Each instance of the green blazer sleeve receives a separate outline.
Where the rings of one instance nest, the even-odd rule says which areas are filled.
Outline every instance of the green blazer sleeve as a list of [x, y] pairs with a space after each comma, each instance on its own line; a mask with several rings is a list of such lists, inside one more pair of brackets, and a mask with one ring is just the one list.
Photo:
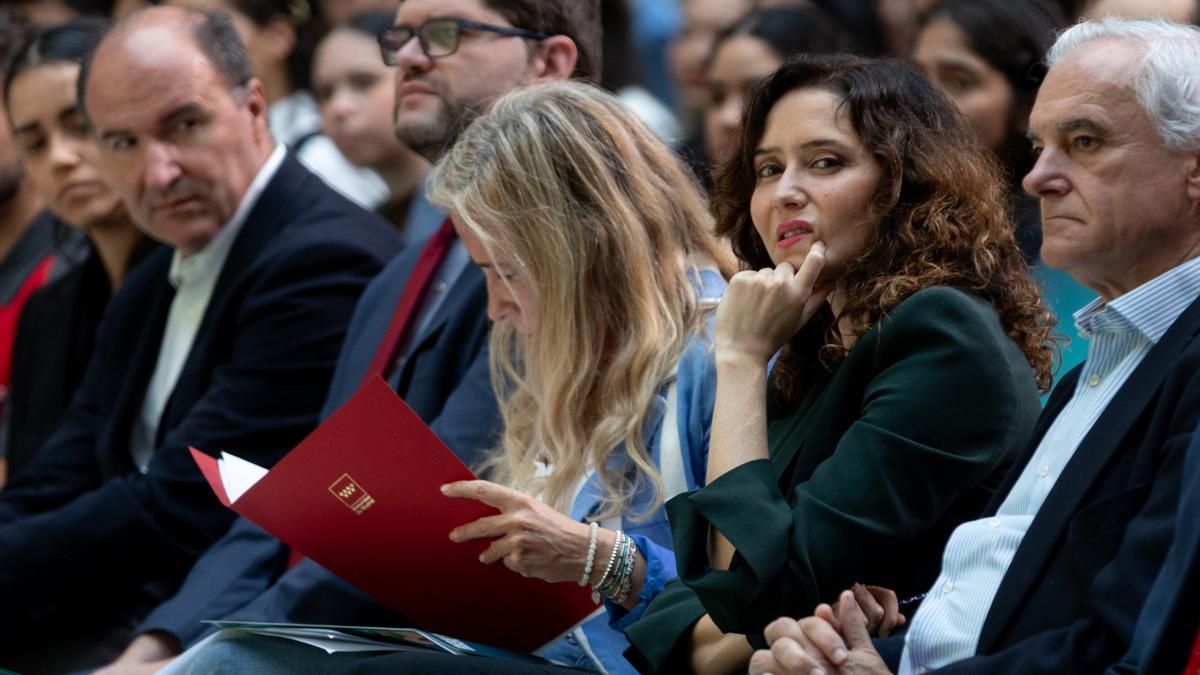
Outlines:
[[[661, 668], [697, 619], [706, 611], [723, 631], [758, 635], [770, 621], [784, 615], [805, 615], [858, 580], [888, 586], [902, 593], [925, 589], [936, 575], [944, 542], [955, 525], [978, 515], [1007, 464], [1029, 438], [1040, 407], [1033, 372], [1019, 348], [1005, 333], [991, 305], [960, 290], [934, 287], [910, 296], [861, 339], [811, 403], [769, 423], [770, 459], [745, 463], [700, 490], [678, 496], [667, 503], [681, 581], [665, 591], [626, 633], [650, 670]], [[738, 550], [729, 571], [710, 570], [707, 559], [708, 527], [721, 531]]]

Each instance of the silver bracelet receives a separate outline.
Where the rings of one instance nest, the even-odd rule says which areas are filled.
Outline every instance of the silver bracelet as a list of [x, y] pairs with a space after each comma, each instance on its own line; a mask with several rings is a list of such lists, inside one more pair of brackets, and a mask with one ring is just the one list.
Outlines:
[[587, 585], [590, 579], [593, 567], [597, 544], [598, 532], [598, 523], [594, 521], [590, 523], [590, 538], [585, 567], [578, 583], [581, 587]]
[[605, 583], [613, 569], [614, 565], [618, 558], [622, 540], [624, 536], [623, 532], [618, 530], [614, 538], [608, 563], [602, 576], [593, 586], [592, 594], [592, 598], [595, 603], [600, 603], [600, 594], [599, 590]]
[[610, 597], [614, 603], [621, 605], [625, 603], [632, 594], [633, 579], [638, 552], [637, 547], [630, 541], [627, 564], [624, 568], [616, 594]]
[[611, 577], [603, 580], [595, 587], [598, 593], [612, 599], [619, 591], [623, 580], [629, 573], [631, 549], [633, 547], [632, 538], [622, 534], [616, 566]]

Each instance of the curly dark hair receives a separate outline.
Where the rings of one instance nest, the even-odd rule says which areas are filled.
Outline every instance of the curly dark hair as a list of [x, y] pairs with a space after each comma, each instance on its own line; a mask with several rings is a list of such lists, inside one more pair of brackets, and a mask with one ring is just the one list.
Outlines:
[[848, 265], [840, 283], [847, 291], [846, 304], [837, 318], [827, 306], [793, 337], [778, 359], [773, 374], [774, 389], [787, 401], [801, 397], [819, 369], [832, 369], [867, 330], [910, 295], [930, 286], [955, 286], [988, 300], [996, 309], [1004, 327], [1032, 365], [1041, 391], [1050, 389], [1056, 346], [1050, 334], [1056, 320], [1045, 304], [1016, 243], [1007, 207], [1007, 191], [997, 164], [958, 109], [912, 66], [894, 59], [868, 59], [846, 55], [799, 55], [788, 60], [758, 87], [748, 102], [736, 155], [718, 171], [714, 197], [718, 234], [729, 238], [745, 269], [758, 269], [774, 265], [751, 220], [748, 207], [757, 183], [753, 155], [764, 133], [767, 117], [774, 104], [791, 91], [809, 87], [834, 93], [864, 146], [883, 170], [868, 213], [876, 225], [865, 251]]

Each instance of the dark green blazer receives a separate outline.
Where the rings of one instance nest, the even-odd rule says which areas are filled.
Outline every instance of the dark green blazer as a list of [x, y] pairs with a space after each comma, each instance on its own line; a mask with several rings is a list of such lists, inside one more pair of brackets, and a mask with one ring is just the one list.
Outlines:
[[[781, 616], [805, 616], [857, 581], [893, 588], [902, 596], [924, 591], [937, 575], [945, 542], [955, 525], [979, 515], [1015, 455], [1027, 442], [1041, 407], [1033, 370], [989, 303], [961, 290], [937, 286], [912, 295], [867, 332], [832, 373], [820, 378], [800, 405], [769, 407], [769, 459], [742, 464], [702, 489], [677, 496], [667, 504], [680, 578], [668, 585], [627, 633], [633, 646], [625, 655], [643, 671], [677, 671], [685, 668], [691, 626], [707, 612], [723, 631], [748, 634], [754, 643], [768, 623]], [[707, 543], [710, 525], [725, 535], [738, 551], [728, 572], [708, 568]]]

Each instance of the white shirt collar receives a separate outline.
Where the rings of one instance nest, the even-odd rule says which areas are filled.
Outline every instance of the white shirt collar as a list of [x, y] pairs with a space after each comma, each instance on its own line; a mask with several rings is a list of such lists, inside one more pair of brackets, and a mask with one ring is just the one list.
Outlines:
[[202, 249], [184, 258], [177, 248], [173, 255], [168, 275], [169, 282], [177, 289], [184, 285], [194, 283], [206, 277], [215, 278], [219, 273], [249, 213], [279, 169], [286, 155], [285, 145], [277, 144], [275, 148], [248, 187], [235, 213], [220, 229], [215, 237]]
[[1113, 332], [1132, 329], [1140, 333], [1155, 345], [1169, 328], [1200, 294], [1200, 256], [1184, 262], [1130, 291], [1108, 302], [1100, 297], [1075, 313], [1074, 318], [1080, 334], [1086, 337], [1102, 332]]

